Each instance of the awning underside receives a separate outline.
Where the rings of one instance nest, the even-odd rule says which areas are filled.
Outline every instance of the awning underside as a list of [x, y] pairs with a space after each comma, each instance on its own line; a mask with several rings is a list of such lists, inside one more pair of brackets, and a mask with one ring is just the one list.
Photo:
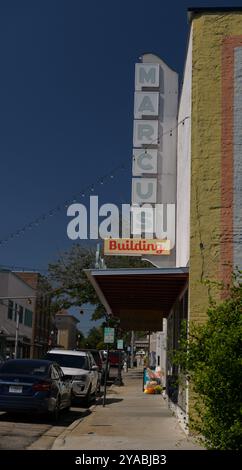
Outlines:
[[122, 328], [128, 330], [143, 330], [158, 331], [162, 330], [162, 321], [163, 317], [167, 317], [172, 307], [187, 284], [188, 276], [188, 272], [187, 268], [171, 268], [169, 269], [136, 269], [99, 270], [87, 271], [87, 274], [95, 289], [101, 301], [104, 305], [108, 313], [119, 317]]

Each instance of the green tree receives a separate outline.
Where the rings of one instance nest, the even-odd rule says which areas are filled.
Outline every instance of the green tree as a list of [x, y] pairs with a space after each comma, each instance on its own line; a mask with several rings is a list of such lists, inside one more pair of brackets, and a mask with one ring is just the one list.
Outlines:
[[[84, 247], [78, 244], [74, 244], [70, 250], [62, 254], [56, 263], [50, 264], [48, 270], [49, 272], [48, 279], [52, 286], [52, 295], [54, 299], [54, 309], [57, 311], [63, 308], [67, 309], [72, 306], [81, 306], [86, 303], [90, 303], [96, 306], [92, 319], [95, 320], [105, 318], [105, 311], [85, 273], [84, 270], [94, 268], [95, 262], [96, 249], [92, 247]], [[130, 267], [136, 268], [150, 266], [148, 262], [143, 262], [140, 258], [134, 257], [113, 256], [105, 258], [106, 265], [111, 268]]]
[[195, 414], [191, 415], [191, 427], [202, 436], [202, 440], [208, 449], [227, 450], [242, 450], [242, 295], [241, 272], [240, 279], [234, 277], [234, 282], [226, 299], [220, 303], [212, 302], [208, 310], [208, 319], [205, 325], [198, 325], [190, 324], [188, 336], [183, 330], [179, 345], [179, 350], [174, 353], [174, 361], [179, 364], [191, 383], [196, 399], [195, 408]]
[[91, 328], [86, 339], [85, 344], [86, 342], [86, 347], [92, 349], [105, 349], [105, 347], [103, 341], [103, 327], [101, 326], [99, 327], [95, 327]]

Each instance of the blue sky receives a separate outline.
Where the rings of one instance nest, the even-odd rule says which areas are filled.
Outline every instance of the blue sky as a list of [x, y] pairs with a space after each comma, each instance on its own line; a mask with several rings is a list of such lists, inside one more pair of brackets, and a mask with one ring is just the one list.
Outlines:
[[[189, 27], [186, 9], [192, 3], [178, 0], [163, 1], [159, 0], [102, 0], [70, 0], [26, 1], [10, 0], [0, 4], [0, 61], [1, 65], [0, 82], [0, 144], [1, 166], [0, 201], [0, 240], [4, 238], [64, 201], [81, 192], [83, 188], [110, 170], [122, 161], [128, 161], [128, 167], [96, 191], [102, 202], [130, 202], [134, 77], [134, 66], [143, 52], [155, 52], [182, 76]], [[58, 215], [47, 217], [44, 221], [0, 246], [0, 265], [17, 266], [46, 269], [49, 262], [55, 260], [61, 252], [71, 245], [66, 235], [67, 218], [64, 210], [60, 210]], [[230, 2], [214, 2], [193, 1], [191, 6], [226, 6]], [[233, 0], [233, 6], [242, 6], [242, 1]]]

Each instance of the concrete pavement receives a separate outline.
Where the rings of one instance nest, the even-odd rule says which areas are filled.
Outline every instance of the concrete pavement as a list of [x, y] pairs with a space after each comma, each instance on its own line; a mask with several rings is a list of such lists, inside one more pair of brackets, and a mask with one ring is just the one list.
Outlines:
[[168, 408], [166, 400], [163, 399], [161, 395], [147, 395], [143, 393], [142, 386], [142, 376], [141, 371], [131, 370], [126, 374], [124, 374], [124, 387], [112, 386], [107, 396], [107, 403], [105, 407], [100, 404], [94, 407], [91, 414], [82, 420], [76, 422], [56, 439], [52, 448], [55, 450], [128, 450], [156, 450], [160, 449], [171, 450], [197, 450], [202, 448], [183, 432], [177, 420]]

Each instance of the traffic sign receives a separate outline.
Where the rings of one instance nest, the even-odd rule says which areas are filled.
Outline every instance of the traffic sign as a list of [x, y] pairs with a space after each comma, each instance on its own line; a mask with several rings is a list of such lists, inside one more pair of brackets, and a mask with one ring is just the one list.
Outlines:
[[105, 343], [109, 344], [114, 343], [114, 337], [115, 329], [113, 328], [105, 327], [104, 330], [104, 343]]

